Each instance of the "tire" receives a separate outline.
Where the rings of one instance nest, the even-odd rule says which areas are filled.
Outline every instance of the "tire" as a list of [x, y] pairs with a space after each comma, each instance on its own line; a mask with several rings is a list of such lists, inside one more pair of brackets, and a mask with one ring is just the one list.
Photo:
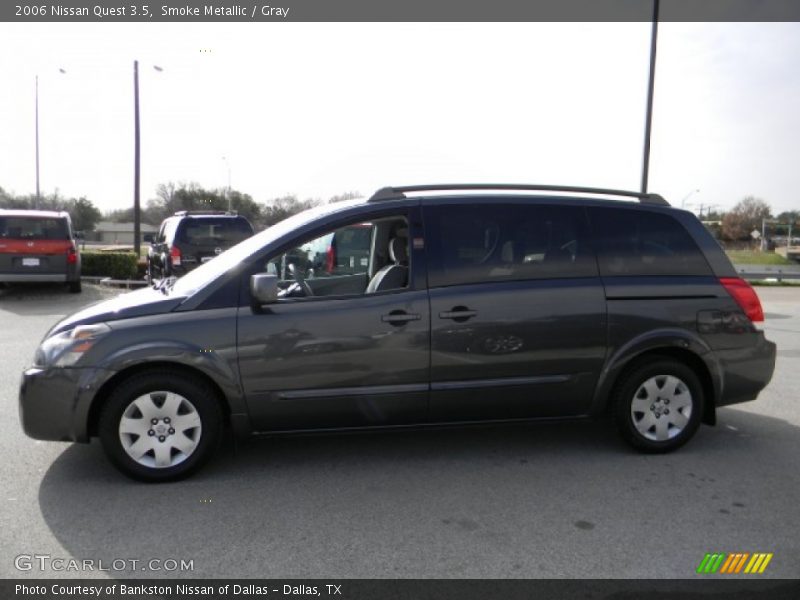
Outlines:
[[111, 462], [126, 475], [139, 481], [152, 482], [175, 481], [189, 476], [203, 465], [215, 453], [221, 438], [223, 416], [219, 401], [209, 386], [195, 379], [166, 370], [151, 370], [131, 376], [115, 388], [106, 401], [99, 418], [98, 433], [106, 454]]
[[684, 363], [668, 357], [651, 357], [636, 363], [623, 374], [612, 395], [612, 402], [616, 424], [622, 438], [634, 448], [647, 453], [665, 453], [675, 450], [687, 442], [695, 433], [701, 423], [705, 400], [702, 386], [696, 372]]
[[74, 294], [81, 293], [82, 289], [82, 285], [81, 280], [76, 280], [78, 281], [69, 282], [68, 284], [68, 288], [69, 292]]

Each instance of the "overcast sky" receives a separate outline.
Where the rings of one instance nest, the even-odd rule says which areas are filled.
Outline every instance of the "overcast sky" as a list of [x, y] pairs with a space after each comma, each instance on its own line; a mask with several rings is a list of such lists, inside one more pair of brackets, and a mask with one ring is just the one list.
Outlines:
[[[34, 130], [34, 76], [40, 74], [41, 192], [88, 197], [103, 210], [130, 206], [133, 198], [133, 58], [140, 60], [142, 140], [142, 200], [154, 197], [157, 183], [195, 182], [208, 187], [225, 187], [230, 164], [232, 186], [262, 201], [284, 194], [323, 198], [351, 190], [367, 194], [384, 185], [443, 182], [530, 182], [639, 189], [650, 32], [649, 23], [597, 24], [364, 24], [260, 23], [218, 24], [0, 24], [0, 187], [21, 195], [35, 191]], [[728, 208], [747, 194], [762, 197], [778, 212], [800, 206], [800, 23], [660, 24], [650, 186], [676, 205], [695, 189], [686, 204]]]

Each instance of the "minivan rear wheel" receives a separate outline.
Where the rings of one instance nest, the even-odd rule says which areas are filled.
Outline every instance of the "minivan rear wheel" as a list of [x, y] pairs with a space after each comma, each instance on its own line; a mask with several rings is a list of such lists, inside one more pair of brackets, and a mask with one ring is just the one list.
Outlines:
[[167, 371], [151, 371], [134, 375], [117, 386], [107, 399], [99, 418], [98, 433], [107, 456], [115, 466], [128, 476], [141, 481], [158, 482], [178, 480], [190, 475], [211, 457], [219, 443], [222, 427], [222, 411], [213, 390], [200, 381]]
[[694, 370], [685, 364], [666, 357], [654, 357], [638, 363], [626, 372], [616, 387], [612, 399], [617, 427], [623, 439], [636, 449], [651, 453], [671, 452], [684, 444], [696, 433], [702, 418], [704, 401], [703, 388]]

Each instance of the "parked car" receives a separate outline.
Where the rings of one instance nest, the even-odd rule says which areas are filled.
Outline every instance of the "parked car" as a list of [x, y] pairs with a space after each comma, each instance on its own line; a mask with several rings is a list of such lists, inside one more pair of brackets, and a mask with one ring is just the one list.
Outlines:
[[[658, 195], [571, 187], [462, 185], [384, 188], [367, 200], [354, 200], [308, 209], [244, 241], [216, 259], [177, 279], [90, 306], [62, 320], [47, 333], [21, 383], [20, 410], [24, 432], [37, 439], [85, 442], [97, 435], [111, 461], [127, 475], [146, 481], [166, 481], [188, 476], [212, 455], [226, 423], [240, 436], [302, 432], [612, 415], [623, 438], [637, 450], [656, 453], [674, 450], [692, 438], [701, 423], [715, 424], [717, 407], [755, 399], [772, 377], [777, 349], [760, 328], [764, 315], [756, 292], [739, 277], [722, 249], [692, 213], [671, 207]], [[303, 248], [314, 248], [356, 225], [369, 228], [370, 249], [367, 262], [357, 261], [345, 272], [317, 276], [286, 260]], [[637, 197], [639, 203], [607, 198]], [[518, 194], [497, 194], [508, 186]]]
[[81, 257], [72, 228], [69, 214], [64, 212], [29, 210], [12, 210], [0, 209], [0, 283], [33, 282], [64, 282], [72, 293], [81, 293]]
[[286, 254], [284, 264], [275, 267], [283, 269], [290, 265], [294, 268], [301, 269], [305, 278], [332, 276], [357, 273], [364, 270], [368, 266], [372, 239], [372, 227], [370, 223], [360, 223], [345, 227], [302, 245]]
[[179, 211], [162, 222], [158, 233], [148, 249], [147, 266], [148, 279], [152, 281], [170, 276], [181, 276], [254, 234], [253, 226], [246, 218], [233, 212], [211, 211]]

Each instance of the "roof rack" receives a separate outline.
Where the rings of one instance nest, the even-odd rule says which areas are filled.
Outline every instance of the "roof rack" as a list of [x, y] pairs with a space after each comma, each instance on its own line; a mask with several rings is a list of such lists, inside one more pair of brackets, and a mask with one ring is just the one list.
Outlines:
[[375, 202], [406, 198], [406, 193], [416, 192], [439, 191], [500, 190], [562, 192], [629, 197], [636, 198], [642, 203], [670, 206], [668, 202], [661, 196], [657, 194], [600, 188], [552, 185], [526, 184], [435, 184], [394, 187], [385, 187], [378, 190], [369, 198], [369, 202]]
[[174, 212], [174, 216], [182, 216], [205, 215], [227, 215], [238, 216], [238, 211], [207, 210], [183, 210]]

